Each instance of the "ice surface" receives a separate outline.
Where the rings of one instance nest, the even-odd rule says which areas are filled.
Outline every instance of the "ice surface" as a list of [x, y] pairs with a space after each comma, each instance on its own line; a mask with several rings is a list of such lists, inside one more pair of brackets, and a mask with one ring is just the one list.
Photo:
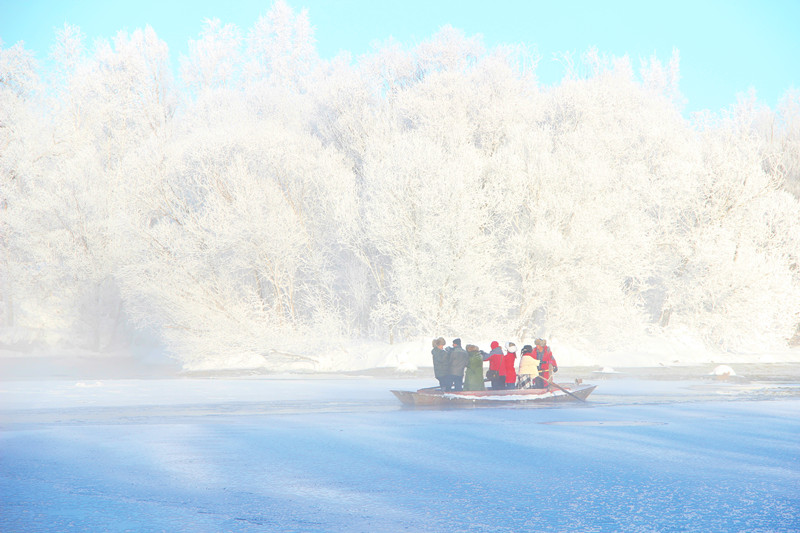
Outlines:
[[434, 384], [430, 377], [349, 375], [329, 376], [174, 376], [163, 379], [80, 378], [7, 379], [0, 381], [0, 531], [530, 531], [800, 531], [800, 367], [765, 365], [751, 370], [752, 378], [717, 379], [705, 368], [652, 369], [597, 376], [590, 369], [562, 368], [558, 376], [599, 385], [589, 402], [542, 407], [414, 410], [402, 407], [389, 389], [414, 389]]

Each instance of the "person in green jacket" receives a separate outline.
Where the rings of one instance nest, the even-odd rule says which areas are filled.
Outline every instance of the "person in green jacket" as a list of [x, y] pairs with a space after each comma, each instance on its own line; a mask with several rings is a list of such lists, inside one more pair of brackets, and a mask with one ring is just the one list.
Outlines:
[[469, 358], [468, 367], [467, 365], [463, 391], [485, 391], [483, 367], [483, 358], [478, 347], [470, 344], [466, 348]]

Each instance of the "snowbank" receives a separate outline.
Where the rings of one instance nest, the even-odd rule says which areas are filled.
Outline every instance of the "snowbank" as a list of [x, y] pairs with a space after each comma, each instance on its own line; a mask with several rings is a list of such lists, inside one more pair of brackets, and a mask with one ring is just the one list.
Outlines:
[[[5, 370], [12, 366], [29, 368], [32, 372], [34, 366], [74, 365], [85, 370], [98, 369], [112, 370], [121, 376], [138, 376], [152, 373], [153, 368], [158, 367], [170, 374], [183, 370], [188, 372], [253, 371], [273, 373], [299, 373], [303, 374], [349, 372], [355, 372], [370, 369], [387, 369], [411, 375], [431, 367], [431, 338], [419, 338], [411, 341], [392, 344], [383, 342], [362, 340], [343, 340], [319, 345], [318, 349], [309, 353], [290, 354], [266, 350], [264, 355], [250, 355], [239, 357], [193, 359], [191, 363], [180, 364], [158, 351], [96, 353], [83, 350], [55, 350], [17, 351], [10, 349], [0, 349], [0, 364]], [[760, 352], [730, 352], [712, 351], [690, 336], [641, 339], [634, 348], [621, 349], [617, 351], [603, 351], [594, 349], [592, 343], [581, 339], [565, 340], [553, 337], [548, 342], [560, 367], [632, 368], [690, 366], [714, 364], [759, 364], [800, 362], [800, 347]], [[471, 342], [488, 352], [492, 341], [496, 340], [504, 346], [510, 340], [520, 349], [524, 344], [533, 344], [533, 339], [518, 340], [499, 337], [495, 339], [462, 339], [463, 346]]]

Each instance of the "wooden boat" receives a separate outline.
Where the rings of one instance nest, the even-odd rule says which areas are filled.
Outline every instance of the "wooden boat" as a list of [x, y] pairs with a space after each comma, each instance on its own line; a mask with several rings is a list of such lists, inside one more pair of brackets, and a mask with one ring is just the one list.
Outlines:
[[559, 384], [559, 386], [552, 385], [545, 389], [484, 390], [480, 391], [443, 392], [437, 387], [425, 388], [413, 391], [390, 390], [404, 405], [413, 406], [497, 406], [546, 402], [585, 401], [597, 385], [583, 384]]

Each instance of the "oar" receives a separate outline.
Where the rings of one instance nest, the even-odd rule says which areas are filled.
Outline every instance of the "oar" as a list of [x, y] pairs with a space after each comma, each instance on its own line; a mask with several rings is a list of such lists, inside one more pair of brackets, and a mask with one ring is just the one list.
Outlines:
[[553, 385], [574, 398], [583, 402], [588, 402], [585, 399], [577, 396], [571, 392], [564, 388], [559, 385], [552, 380], [553, 375], [551, 372], [551, 376], [549, 381], [548, 379], [548, 383]]

